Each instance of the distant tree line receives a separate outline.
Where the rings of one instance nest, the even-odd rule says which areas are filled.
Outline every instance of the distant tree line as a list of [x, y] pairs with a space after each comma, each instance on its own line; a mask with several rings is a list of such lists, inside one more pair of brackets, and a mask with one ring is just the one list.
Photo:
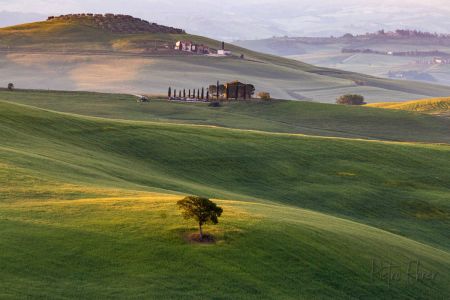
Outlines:
[[450, 53], [448, 53], [436, 50], [430, 51], [403, 51], [399, 52], [389, 51], [381, 51], [369, 49], [343, 48], [341, 52], [344, 53], [358, 53], [369, 54], [390, 55], [394, 56], [413, 57], [428, 57], [433, 56], [446, 57], [450, 57]]
[[431, 39], [442, 38], [446, 39], [450, 38], [450, 34], [435, 33], [425, 32], [417, 30], [398, 29], [394, 31], [386, 31], [383, 29], [373, 33], [367, 33], [359, 35], [354, 35], [350, 33], [345, 34], [340, 38], [350, 39], [367, 38], [380, 37], [384, 38], [388, 37], [395, 38], [416, 38]]

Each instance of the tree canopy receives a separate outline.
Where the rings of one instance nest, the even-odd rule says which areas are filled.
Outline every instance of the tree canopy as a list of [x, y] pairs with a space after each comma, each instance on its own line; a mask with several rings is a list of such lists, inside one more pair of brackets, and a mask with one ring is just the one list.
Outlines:
[[204, 239], [203, 238], [203, 234], [202, 227], [205, 224], [218, 224], [218, 218], [222, 215], [223, 209], [207, 198], [194, 196], [189, 196], [177, 202], [178, 207], [182, 210], [182, 214], [185, 219], [192, 219], [196, 221], [199, 225], [200, 240]]
[[364, 97], [362, 95], [352, 94], [346, 94], [348, 95], [344, 95], [338, 98], [336, 101], [337, 104], [354, 105], [362, 105], [366, 104]]

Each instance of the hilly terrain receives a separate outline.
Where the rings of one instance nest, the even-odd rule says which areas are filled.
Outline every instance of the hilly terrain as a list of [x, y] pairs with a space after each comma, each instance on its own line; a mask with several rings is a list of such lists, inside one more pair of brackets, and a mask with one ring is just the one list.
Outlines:
[[[0, 100], [67, 113], [112, 119], [123, 119], [137, 121], [147, 121], [219, 126], [229, 128], [325, 136], [391, 141], [439, 143], [450, 143], [450, 120], [408, 111], [395, 111], [366, 107], [356, 107], [299, 101], [273, 100], [268, 102], [255, 100], [223, 103], [219, 108], [211, 107], [206, 103], [189, 103], [171, 102], [155, 97], [148, 103], [136, 103], [137, 97], [132, 95], [79, 92], [20, 90], [9, 91], [0, 89]], [[375, 108], [381, 104], [374, 104]]]
[[[72, 90], [82, 90], [139, 94], [146, 93], [166, 93], [168, 86], [179, 88], [195, 88], [206, 86], [219, 80], [223, 82], [237, 79], [252, 83], [257, 87], [257, 91], [269, 91], [274, 98], [304, 100], [333, 103], [338, 95], [349, 93], [363, 94], [369, 102], [392, 101], [400, 101], [423, 98], [449, 96], [450, 88], [427, 83], [413, 83], [406, 81], [396, 81], [327, 68], [317, 67], [297, 61], [252, 51], [232, 45], [225, 46], [234, 53], [229, 57], [218, 57], [193, 54], [172, 50], [176, 41], [185, 40], [206, 45], [213, 49], [220, 49], [221, 42], [198, 36], [186, 34], [180, 29], [163, 26], [126, 16], [107, 16], [73, 15], [51, 18], [46, 21], [9, 27], [0, 29], [0, 79], [5, 85], [10, 82], [21, 88]], [[149, 26], [153, 29], [142, 30], [141, 26]]]
[[234, 44], [257, 51], [299, 60], [322, 67], [335, 68], [353, 72], [357, 72], [385, 78], [400, 80], [411, 80], [446, 85], [450, 85], [449, 69], [450, 47], [450, 35], [423, 32], [410, 30], [399, 30], [388, 32], [382, 30], [377, 32], [358, 35], [347, 34], [340, 37], [279, 37], [260, 40], [236, 41]]
[[[186, 33], [183, 29], [161, 25], [125, 15], [74, 14], [50, 17], [45, 21], [0, 29], [0, 100], [0, 298], [5, 299], [341, 299], [450, 299], [450, 122], [448, 104], [449, 86], [389, 79], [323, 67], [226, 44], [232, 55], [218, 55], [222, 42]], [[208, 102], [167, 101], [167, 87], [179, 90], [205, 87], [217, 81], [237, 80], [254, 84], [258, 91], [269, 91], [275, 99]], [[188, 195], [208, 196], [225, 210], [216, 227], [205, 223], [203, 231], [214, 238], [205, 243], [191, 239], [198, 227], [195, 221], [183, 219], [176, 202]], [[364, 95], [370, 105], [352, 106], [331, 104], [339, 95], [353, 92]], [[174, 49], [176, 41], [189, 41], [212, 50], [210, 56]]]
[[[450, 150], [448, 143], [434, 144], [324, 137], [197, 125], [195, 119], [205, 108], [158, 101], [151, 104], [156, 112], [151, 118], [143, 119], [135, 109], [147, 104], [138, 104], [126, 95], [52, 92], [20, 91], [0, 94], [0, 116], [0, 213], [1, 231], [1, 294], [3, 298], [176, 298], [182, 297], [255, 298], [308, 298], [317, 297], [345, 299], [351, 298], [440, 299], [449, 297], [450, 254], [449, 217]], [[195, 224], [182, 220], [174, 203], [186, 194], [199, 194], [214, 198], [225, 210], [221, 224], [206, 229], [218, 238], [213, 245], [189, 244], [184, 238], [187, 233], [196, 229]], [[360, 107], [362, 113], [385, 117], [395, 113], [406, 119], [422, 118], [421, 114]], [[399, 265], [400, 279], [391, 282], [377, 271], [387, 264]], [[407, 268], [418, 262], [418, 271], [431, 272], [432, 279], [415, 279], [407, 276]], [[179, 111], [186, 116], [191, 109], [192, 124], [180, 124], [180, 119], [166, 117]], [[317, 104], [317, 114], [326, 115], [328, 110], [338, 119], [334, 106]], [[246, 116], [245, 107], [226, 107], [232, 118], [241, 110]], [[442, 119], [425, 115], [424, 123]], [[226, 111], [216, 119], [228, 122]], [[95, 113], [85, 114], [86, 107], [92, 108]], [[275, 109], [286, 102], [274, 102]], [[103, 110], [105, 117], [94, 116]], [[259, 112], [270, 118], [269, 111]], [[163, 120], [156, 121], [158, 113]]]

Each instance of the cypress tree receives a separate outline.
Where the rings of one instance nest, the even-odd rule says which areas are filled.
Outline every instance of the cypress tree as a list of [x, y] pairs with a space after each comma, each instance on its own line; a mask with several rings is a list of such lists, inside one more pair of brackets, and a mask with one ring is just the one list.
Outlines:
[[183, 89], [183, 98], [186, 98], [186, 91], [187, 90]]
[[220, 84], [218, 80], [217, 82], [216, 90], [217, 94], [217, 100], [219, 100], [219, 84]]
[[171, 87], [169, 87], [168, 92], [168, 98], [170, 99], [172, 95], [172, 92]]
[[196, 96], [196, 92], [194, 88], [193, 93], [193, 98], [197, 97]]
[[177, 91], [178, 90], [174, 89], [174, 97], [178, 96], [177, 95]]
[[191, 89], [189, 89], [189, 92], [188, 97], [191, 98]]
[[202, 101], [204, 98], [204, 92], [205, 90], [203, 86], [202, 88], [201, 97]]

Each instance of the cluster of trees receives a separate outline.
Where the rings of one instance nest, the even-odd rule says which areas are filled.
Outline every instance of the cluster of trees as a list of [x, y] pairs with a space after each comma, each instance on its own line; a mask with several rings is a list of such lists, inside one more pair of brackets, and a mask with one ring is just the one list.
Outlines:
[[344, 95], [338, 98], [336, 101], [337, 104], [350, 105], [363, 105], [367, 104], [365, 101], [364, 97], [362, 95], [352, 94], [346, 94], [348, 95]]
[[233, 99], [251, 99], [255, 92], [255, 86], [251, 84], [246, 84], [236, 81], [230, 83], [224, 84], [220, 84], [219, 82], [215, 85], [210, 85], [208, 89], [209, 93], [219, 98]]
[[[251, 84], [246, 84], [236, 81], [230, 83], [224, 84], [220, 84], [218, 81], [216, 85], [210, 85], [207, 89], [203, 88], [199, 89], [188, 90], [184, 89], [172, 89], [172, 87], [168, 87], [168, 98], [171, 99], [183, 100], [189, 99], [206, 100], [208, 101], [216, 99], [218, 102], [222, 99], [251, 99], [255, 92], [255, 86]], [[263, 92], [258, 94], [259, 97], [264, 100], [271, 100], [270, 94], [266, 92]]]
[[427, 39], [434, 38], [432, 39], [441, 38], [445, 39], [450, 38], [450, 34], [442, 34], [426, 32], [416, 30], [398, 29], [394, 31], [386, 31], [383, 29], [373, 33], [368, 33], [360, 35], [354, 35], [350, 33], [345, 34], [340, 38], [347, 39], [351, 39], [380, 37], [382, 38], [391, 37], [396, 38], [394, 37], [401, 38], [422, 38]]
[[[218, 101], [221, 99], [251, 99], [255, 92], [255, 86], [251, 84], [246, 84], [236, 81], [230, 83], [224, 84], [220, 84], [218, 81], [216, 85], [210, 85], [205, 91], [205, 88], [191, 90], [191, 89], [176, 90], [169, 87], [168, 92], [168, 99], [193, 99], [204, 100], [217, 99]], [[270, 94], [266, 93], [265, 96], [270, 98]]]
[[141, 32], [156, 33], [185, 34], [184, 30], [176, 28], [160, 25], [143, 20], [139, 18], [135, 18], [129, 15], [115, 14], [100, 14], [85, 13], [81, 14], [72, 14], [57, 16], [52, 16], [48, 17], [48, 21], [58, 20], [71, 21], [77, 21], [91, 25], [117, 33], [143, 33]]
[[450, 35], [448, 34], [440, 34], [436, 33], [424, 32], [416, 30], [403, 30], [399, 29], [395, 31], [396, 34], [403, 37], [411, 37], [430, 38], [450, 38]]
[[368, 49], [346, 48], [344, 48], [340, 51], [343, 53], [354, 53], [373, 54], [386, 55], [401, 56], [408, 57], [406, 56], [417, 57], [427, 57], [434, 56], [445, 57], [449, 57], [450, 55], [449, 53], [444, 52], [436, 50], [426, 51], [420, 51], [416, 50], [412, 51], [399, 51], [397, 52], [383, 51]]

